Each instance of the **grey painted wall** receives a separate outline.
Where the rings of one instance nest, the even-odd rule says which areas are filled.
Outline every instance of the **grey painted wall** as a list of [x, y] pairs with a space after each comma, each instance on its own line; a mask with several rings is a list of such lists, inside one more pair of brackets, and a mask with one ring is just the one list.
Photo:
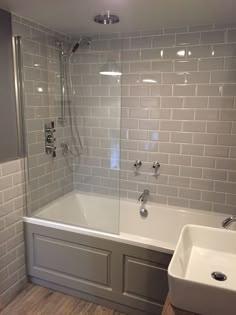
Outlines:
[[8, 160], [13, 160], [20, 156], [23, 152], [19, 152], [17, 127], [16, 108], [15, 90], [14, 81], [13, 59], [12, 46], [12, 33], [11, 14], [5, 11], [0, 10], [0, 69], [1, 67], [0, 76], [0, 149], [0, 162]]

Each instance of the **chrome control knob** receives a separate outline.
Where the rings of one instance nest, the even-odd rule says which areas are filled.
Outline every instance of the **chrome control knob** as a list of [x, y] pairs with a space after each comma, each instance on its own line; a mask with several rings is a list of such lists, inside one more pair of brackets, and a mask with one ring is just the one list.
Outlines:
[[140, 160], [136, 160], [134, 163], [134, 167], [137, 169], [139, 169], [141, 167], [142, 163], [142, 161]]
[[156, 170], [160, 167], [160, 163], [157, 161], [156, 160], [153, 164], [153, 168]]
[[50, 144], [54, 142], [55, 139], [54, 138], [52, 135], [48, 135], [46, 139], [46, 142]]

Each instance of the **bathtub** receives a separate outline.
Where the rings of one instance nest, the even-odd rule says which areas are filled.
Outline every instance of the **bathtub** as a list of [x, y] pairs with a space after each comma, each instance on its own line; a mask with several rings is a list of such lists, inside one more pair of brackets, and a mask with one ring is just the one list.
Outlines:
[[144, 218], [139, 215], [140, 202], [123, 200], [96, 195], [87, 194], [75, 192], [71, 192], [37, 211], [33, 217], [24, 217], [24, 221], [29, 223], [36, 224], [59, 229], [122, 242], [150, 249], [172, 254], [176, 245], [181, 231], [184, 225], [189, 224], [193, 224], [221, 228], [221, 223], [228, 216], [225, 214], [217, 214], [207, 211], [184, 209], [178, 207], [174, 207], [151, 203], [147, 203], [148, 216]]
[[196, 224], [220, 228], [226, 214], [215, 214], [205, 211], [184, 209], [156, 204], [147, 203], [148, 216], [144, 218], [139, 213], [140, 203], [135, 201], [121, 200], [108, 197], [72, 192], [56, 200], [36, 212], [33, 217], [24, 217], [28, 272], [33, 282], [107, 306], [125, 313], [134, 315], [161, 314], [163, 305], [168, 292], [167, 269], [183, 226], [187, 224]]

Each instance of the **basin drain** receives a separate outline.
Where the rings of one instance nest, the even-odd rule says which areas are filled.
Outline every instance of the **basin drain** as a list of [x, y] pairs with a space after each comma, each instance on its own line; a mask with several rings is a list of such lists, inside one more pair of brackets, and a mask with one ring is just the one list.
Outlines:
[[212, 278], [218, 281], [224, 281], [228, 278], [227, 277], [224, 273], [220, 272], [219, 272], [215, 271], [217, 272], [212, 272], [211, 277], [212, 275]]

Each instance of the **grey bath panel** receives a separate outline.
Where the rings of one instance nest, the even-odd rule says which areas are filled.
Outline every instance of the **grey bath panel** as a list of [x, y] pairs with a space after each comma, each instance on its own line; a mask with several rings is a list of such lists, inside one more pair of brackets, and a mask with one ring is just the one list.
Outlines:
[[149, 261], [126, 256], [125, 258], [124, 273], [124, 293], [132, 295], [138, 298], [146, 299], [147, 301], [154, 302], [160, 304], [164, 304], [168, 290], [168, 286], [167, 275], [166, 267]]
[[74, 295], [80, 296], [95, 302], [100, 300], [100, 302], [129, 314], [136, 315], [160, 315], [168, 291], [167, 274], [167, 268], [171, 259], [171, 255], [134, 246], [122, 243], [118, 241], [112, 241], [48, 227], [25, 223], [25, 237], [27, 245], [27, 265], [29, 275], [36, 281], [45, 283], [47, 286], [59, 288], [62, 292], [73, 292]]
[[110, 266], [111, 254], [110, 252], [69, 242], [49, 238], [44, 236], [35, 235], [34, 239], [35, 257], [35, 265], [42, 268], [46, 268], [54, 272], [66, 274], [70, 277], [72, 276], [82, 280], [106, 286], [110, 286]]

